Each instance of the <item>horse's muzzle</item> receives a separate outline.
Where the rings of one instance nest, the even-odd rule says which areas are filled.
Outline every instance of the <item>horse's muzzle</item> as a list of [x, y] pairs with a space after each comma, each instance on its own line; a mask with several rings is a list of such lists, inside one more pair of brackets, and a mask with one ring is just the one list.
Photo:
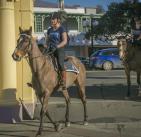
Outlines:
[[17, 61], [21, 61], [21, 57], [17, 56], [14, 52], [12, 55], [13, 60]]

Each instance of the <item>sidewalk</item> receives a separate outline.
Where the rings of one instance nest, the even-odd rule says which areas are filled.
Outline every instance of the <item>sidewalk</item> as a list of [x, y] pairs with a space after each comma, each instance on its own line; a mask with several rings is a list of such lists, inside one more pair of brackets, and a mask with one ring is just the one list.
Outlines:
[[[89, 123], [89, 125], [88, 126], [84, 126], [80, 123], [74, 123], [69, 127], [68, 128], [64, 127], [64, 123], [62, 123], [62, 130], [58, 132], [55, 132], [51, 123], [45, 123], [44, 126], [44, 130], [41, 136], [39, 137], [141, 137], [141, 120], [140, 122], [136, 122], [118, 123]], [[23, 121], [23, 122], [15, 124], [0, 124], [0, 137], [35, 137], [38, 129], [39, 123], [38, 121]]]

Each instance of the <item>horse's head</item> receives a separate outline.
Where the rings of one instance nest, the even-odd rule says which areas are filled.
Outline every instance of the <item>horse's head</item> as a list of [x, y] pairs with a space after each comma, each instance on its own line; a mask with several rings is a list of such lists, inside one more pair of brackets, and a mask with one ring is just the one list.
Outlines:
[[121, 60], [123, 60], [125, 58], [127, 51], [127, 39], [125, 37], [121, 36], [118, 38], [117, 46], [119, 50], [119, 55]]
[[17, 41], [17, 45], [15, 49], [13, 54], [12, 55], [13, 59], [16, 61], [20, 61], [22, 57], [24, 57], [28, 52], [29, 54], [29, 52], [31, 49], [31, 45], [32, 31], [32, 27], [29, 28], [29, 30], [23, 30], [19, 27], [20, 34], [18, 40]]

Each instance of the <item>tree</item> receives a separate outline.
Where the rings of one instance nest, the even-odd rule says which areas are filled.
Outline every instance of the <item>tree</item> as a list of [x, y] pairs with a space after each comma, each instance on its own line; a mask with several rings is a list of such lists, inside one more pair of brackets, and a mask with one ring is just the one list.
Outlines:
[[108, 8], [107, 12], [100, 18], [99, 23], [97, 26], [95, 26], [89, 35], [99, 36], [97, 35], [111, 36], [118, 33], [130, 33], [132, 24], [132, 21], [133, 17], [137, 16], [141, 16], [141, 3], [137, 1], [132, 2], [134, 3], [129, 3], [129, 1], [125, 0], [123, 1], [125, 2], [118, 3], [114, 2], [109, 5]]
[[63, 10], [59, 10], [58, 13], [60, 14], [61, 20], [62, 23], [66, 21], [67, 19], [67, 13]]
[[106, 12], [105, 11], [103, 7], [101, 6], [103, 5], [97, 5], [96, 8], [96, 12], [97, 14], [102, 13]]

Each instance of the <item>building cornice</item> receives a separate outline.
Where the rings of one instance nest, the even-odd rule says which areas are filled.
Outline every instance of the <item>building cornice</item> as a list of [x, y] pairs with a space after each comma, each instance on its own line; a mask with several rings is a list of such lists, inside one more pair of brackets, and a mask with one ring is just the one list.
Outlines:
[[[49, 13], [53, 12], [58, 11], [61, 9], [59, 8], [44, 8], [34, 7], [34, 10], [33, 8], [34, 13]], [[66, 8], [68, 9], [64, 9], [66, 13], [70, 13], [71, 15], [71, 13], [76, 14], [74, 13], [79, 14], [85, 14], [85, 8], [76, 8], [74, 9], [70, 8]]]

